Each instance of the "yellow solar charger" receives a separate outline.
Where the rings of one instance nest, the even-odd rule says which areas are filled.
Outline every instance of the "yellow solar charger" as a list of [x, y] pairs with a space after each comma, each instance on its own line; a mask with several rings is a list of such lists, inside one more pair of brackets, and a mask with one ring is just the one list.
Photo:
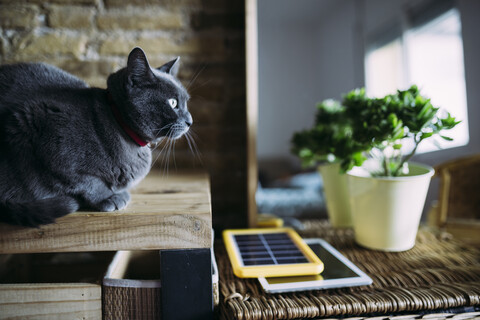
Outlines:
[[229, 258], [231, 262], [234, 274], [239, 277], [244, 278], [273, 277], [310, 275], [319, 275], [323, 270], [323, 263], [298, 234], [292, 228], [264, 228], [260, 229], [248, 229], [226, 230], [222, 234]]

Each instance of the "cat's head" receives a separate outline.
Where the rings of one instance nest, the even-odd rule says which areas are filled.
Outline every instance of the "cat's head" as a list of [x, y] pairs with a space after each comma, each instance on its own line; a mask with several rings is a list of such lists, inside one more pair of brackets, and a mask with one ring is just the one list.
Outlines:
[[186, 90], [176, 78], [179, 62], [179, 58], [173, 60], [158, 68], [151, 68], [143, 50], [137, 47], [129, 53], [127, 67], [110, 76], [108, 80], [108, 89], [124, 120], [143, 140], [150, 142], [156, 142], [165, 137], [177, 139], [188, 131], [193, 122], [192, 117], [187, 108], [187, 103], [189, 96]]

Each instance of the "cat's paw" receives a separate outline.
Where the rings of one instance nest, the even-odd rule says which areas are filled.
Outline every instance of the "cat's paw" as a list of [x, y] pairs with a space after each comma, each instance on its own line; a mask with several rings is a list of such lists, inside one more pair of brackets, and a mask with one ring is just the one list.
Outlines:
[[130, 194], [126, 191], [115, 194], [114, 194], [110, 197], [99, 203], [99, 210], [107, 212], [118, 210], [120, 210], [126, 207], [130, 199]]

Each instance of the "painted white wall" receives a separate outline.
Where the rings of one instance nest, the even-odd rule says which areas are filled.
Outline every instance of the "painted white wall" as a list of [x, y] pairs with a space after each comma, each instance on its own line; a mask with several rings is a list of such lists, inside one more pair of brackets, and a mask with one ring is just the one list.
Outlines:
[[[316, 26], [316, 35], [317, 55], [316, 72], [318, 75], [317, 92], [319, 100], [329, 99], [327, 98], [341, 99], [342, 95], [346, 93], [354, 88], [363, 86], [363, 67], [357, 63], [357, 56], [362, 57], [363, 51], [358, 40], [357, 20], [355, 9], [355, 3], [349, 0], [339, 0], [335, 4], [324, 16]], [[363, 57], [360, 63], [363, 64]]]
[[311, 27], [300, 25], [291, 25], [280, 23], [273, 23], [263, 28], [270, 34], [267, 38], [259, 34], [259, 43], [266, 48], [263, 56], [259, 61], [259, 89], [261, 93], [259, 99], [259, 129], [261, 133], [257, 136], [259, 157], [266, 157], [270, 158], [281, 157], [289, 153], [289, 142], [294, 129], [313, 125], [309, 110], [314, 106], [317, 99], [314, 86], [317, 81], [313, 68], [312, 61], [316, 60], [314, 43], [312, 42]]
[[313, 115], [316, 102], [320, 100], [318, 90], [321, 77], [318, 73], [317, 30], [317, 25], [320, 18], [319, 13], [336, 0], [299, 0], [294, 3], [290, 0], [258, 0], [258, 7], [259, 75], [259, 120], [257, 142], [257, 151], [259, 160], [270, 159], [294, 158], [290, 153], [290, 140], [294, 132], [309, 127], [313, 125]]
[[359, 71], [355, 63], [355, 28], [355, 8], [349, 0], [297, 0], [294, 5], [292, 0], [258, 0], [259, 62], [259, 121], [257, 141], [257, 152], [260, 163], [270, 160], [285, 159], [298, 167], [298, 159], [290, 154], [290, 141], [294, 132], [311, 127], [314, 121], [316, 103], [328, 98], [337, 97], [355, 87], [363, 86], [363, 75], [360, 82], [355, 80], [354, 72]]

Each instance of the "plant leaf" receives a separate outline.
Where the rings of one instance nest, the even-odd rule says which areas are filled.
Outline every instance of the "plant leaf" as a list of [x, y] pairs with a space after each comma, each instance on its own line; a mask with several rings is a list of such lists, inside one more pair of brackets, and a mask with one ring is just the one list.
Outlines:
[[440, 137], [447, 141], [453, 141], [453, 138], [447, 136], [441, 135], [440, 136]]

